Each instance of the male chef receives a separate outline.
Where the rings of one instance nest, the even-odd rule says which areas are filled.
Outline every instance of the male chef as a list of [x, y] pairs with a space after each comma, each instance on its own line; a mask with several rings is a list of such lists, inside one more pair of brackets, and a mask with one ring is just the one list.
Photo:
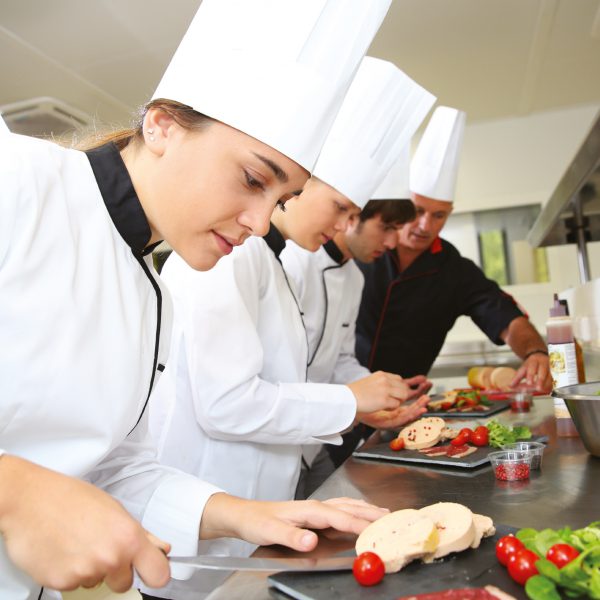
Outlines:
[[357, 324], [357, 355], [362, 364], [373, 370], [381, 369], [408, 377], [428, 372], [436, 358], [450, 329], [460, 315], [468, 315], [490, 340], [499, 345], [506, 343], [523, 361], [511, 385], [524, 383], [546, 392], [551, 389], [547, 349], [544, 341], [511, 296], [502, 291], [496, 283], [488, 279], [473, 262], [461, 256], [457, 249], [439, 235], [452, 211], [459, 160], [466, 118], [465, 113], [449, 107], [438, 107], [432, 117], [411, 163], [410, 188], [417, 215], [414, 221], [406, 224], [399, 230], [397, 247], [372, 264], [360, 265], [366, 281]]

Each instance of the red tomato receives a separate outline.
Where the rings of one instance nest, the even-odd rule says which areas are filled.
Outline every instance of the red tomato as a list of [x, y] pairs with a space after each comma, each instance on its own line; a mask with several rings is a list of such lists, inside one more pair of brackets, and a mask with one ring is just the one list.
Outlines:
[[441, 405], [441, 409], [444, 410], [448, 410], [454, 406], [454, 402], [453, 401], [449, 401], [447, 402], [443, 402]]
[[403, 438], [397, 437], [389, 442], [389, 447], [394, 451], [398, 451], [402, 450], [405, 446], [405, 442]]
[[453, 439], [450, 442], [451, 445], [456, 446], [461, 446], [467, 443], [470, 439], [470, 433], [466, 432], [463, 430]]
[[550, 547], [546, 555], [547, 559], [556, 565], [559, 569], [574, 560], [580, 554], [578, 550], [566, 543], [559, 543]]
[[383, 579], [385, 572], [385, 567], [383, 562], [379, 556], [372, 552], [364, 552], [355, 558], [353, 565], [353, 574], [358, 583], [364, 586], [370, 586], [375, 585]]
[[511, 555], [524, 547], [522, 542], [512, 534], [510, 534], [499, 539], [496, 545], [496, 555], [499, 561], [502, 565], [506, 566]]
[[489, 433], [487, 427], [483, 426], [478, 426], [470, 436], [469, 441], [476, 446], [484, 446], [488, 445], [489, 437]]
[[540, 559], [535, 553], [527, 549], [524, 548], [519, 550], [509, 557], [508, 566], [508, 571], [513, 580], [522, 585], [526, 583], [528, 579], [534, 575], [539, 574], [535, 564]]
[[466, 428], [462, 428], [459, 433], [462, 434], [464, 433], [465, 434], [469, 436], [471, 436], [473, 432], [473, 430], [469, 428], [465, 427]]

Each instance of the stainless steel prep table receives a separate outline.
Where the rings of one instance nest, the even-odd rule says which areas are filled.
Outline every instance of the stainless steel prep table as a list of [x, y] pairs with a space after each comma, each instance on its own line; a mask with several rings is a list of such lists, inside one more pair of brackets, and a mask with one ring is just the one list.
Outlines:
[[[395, 510], [402, 508], [419, 507], [440, 501], [452, 501], [464, 504], [474, 511], [488, 515], [496, 522], [518, 527], [555, 528], [566, 525], [580, 527], [600, 518], [600, 458], [594, 458], [586, 452], [579, 438], [557, 438], [551, 397], [536, 397], [533, 412], [521, 414], [506, 412], [497, 415], [498, 420], [512, 424], [517, 422], [530, 425], [535, 434], [549, 435], [549, 442], [544, 455], [541, 474], [534, 472], [530, 482], [496, 482], [490, 465], [465, 474], [462, 470], [425, 468], [351, 458], [330, 477], [314, 494], [313, 498], [323, 499], [342, 496], [362, 497], [369, 502]], [[209, 596], [209, 600], [269, 600], [265, 575], [236, 573]], [[352, 545], [348, 540], [322, 540], [314, 554], [325, 555], [335, 553]], [[293, 556], [297, 554], [282, 548], [262, 548], [256, 553], [267, 556]], [[380, 440], [377, 432], [366, 444], [374, 444]]]

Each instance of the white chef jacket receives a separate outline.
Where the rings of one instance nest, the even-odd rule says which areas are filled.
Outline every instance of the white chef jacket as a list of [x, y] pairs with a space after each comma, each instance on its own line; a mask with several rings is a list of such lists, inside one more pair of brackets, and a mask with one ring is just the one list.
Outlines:
[[289, 240], [281, 254], [281, 260], [288, 277], [293, 280], [304, 316], [309, 348], [308, 377], [310, 381], [347, 384], [370, 375], [370, 371], [361, 365], [355, 357], [355, 327], [364, 285], [364, 277], [352, 259], [346, 261], [339, 249], [332, 240], [315, 252], [306, 250]]
[[[0, 139], [0, 437], [2, 450], [71, 476], [85, 478], [112, 494], [150, 531], [173, 544], [173, 553], [196, 554], [200, 519], [205, 502], [217, 489], [175, 469], [159, 466], [147, 434], [147, 404], [150, 391], [166, 361], [172, 311], [168, 294], [153, 270], [151, 255], [142, 253], [150, 238], [150, 229], [126, 169], [115, 146], [108, 145], [87, 154], [62, 148], [49, 142], [11, 134]], [[0, 598], [37, 600], [41, 588], [11, 564], [0, 539]]]
[[[161, 461], [194, 474], [238, 496], [263, 500], [289, 500], [293, 498], [301, 463], [301, 444], [341, 443], [339, 433], [352, 424], [356, 410], [356, 401], [348, 387], [306, 383], [306, 336], [295, 297], [290, 289], [278, 256], [285, 242], [274, 226], [265, 238], [251, 238], [207, 272], [192, 271], [174, 252], [167, 260], [161, 275], [172, 293], [175, 306], [175, 323], [170, 360], [153, 397], [150, 414], [151, 430], [157, 441]], [[244, 543], [201, 542], [202, 552], [249, 554], [254, 548]]]

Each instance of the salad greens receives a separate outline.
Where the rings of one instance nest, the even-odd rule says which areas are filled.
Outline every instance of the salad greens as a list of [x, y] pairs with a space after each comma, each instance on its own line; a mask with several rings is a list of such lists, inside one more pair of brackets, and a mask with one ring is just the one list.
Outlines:
[[515, 441], [530, 439], [532, 436], [531, 430], [525, 426], [506, 426], [495, 420], [491, 420], [486, 424], [489, 434], [489, 445], [493, 447], [499, 448], [506, 444], [517, 442]]
[[[541, 531], [528, 528], [519, 530], [515, 536], [530, 550], [542, 557], [536, 563], [539, 574], [532, 577], [526, 583], [525, 590], [529, 598], [533, 600], [553, 600], [561, 598], [561, 593], [568, 598], [586, 597], [594, 599], [600, 599], [600, 521], [596, 521], [581, 529], [573, 530], [569, 526], [559, 530], [545, 529]], [[582, 553], [560, 569], [550, 561], [544, 558], [549, 548], [558, 543], [567, 543]]]

